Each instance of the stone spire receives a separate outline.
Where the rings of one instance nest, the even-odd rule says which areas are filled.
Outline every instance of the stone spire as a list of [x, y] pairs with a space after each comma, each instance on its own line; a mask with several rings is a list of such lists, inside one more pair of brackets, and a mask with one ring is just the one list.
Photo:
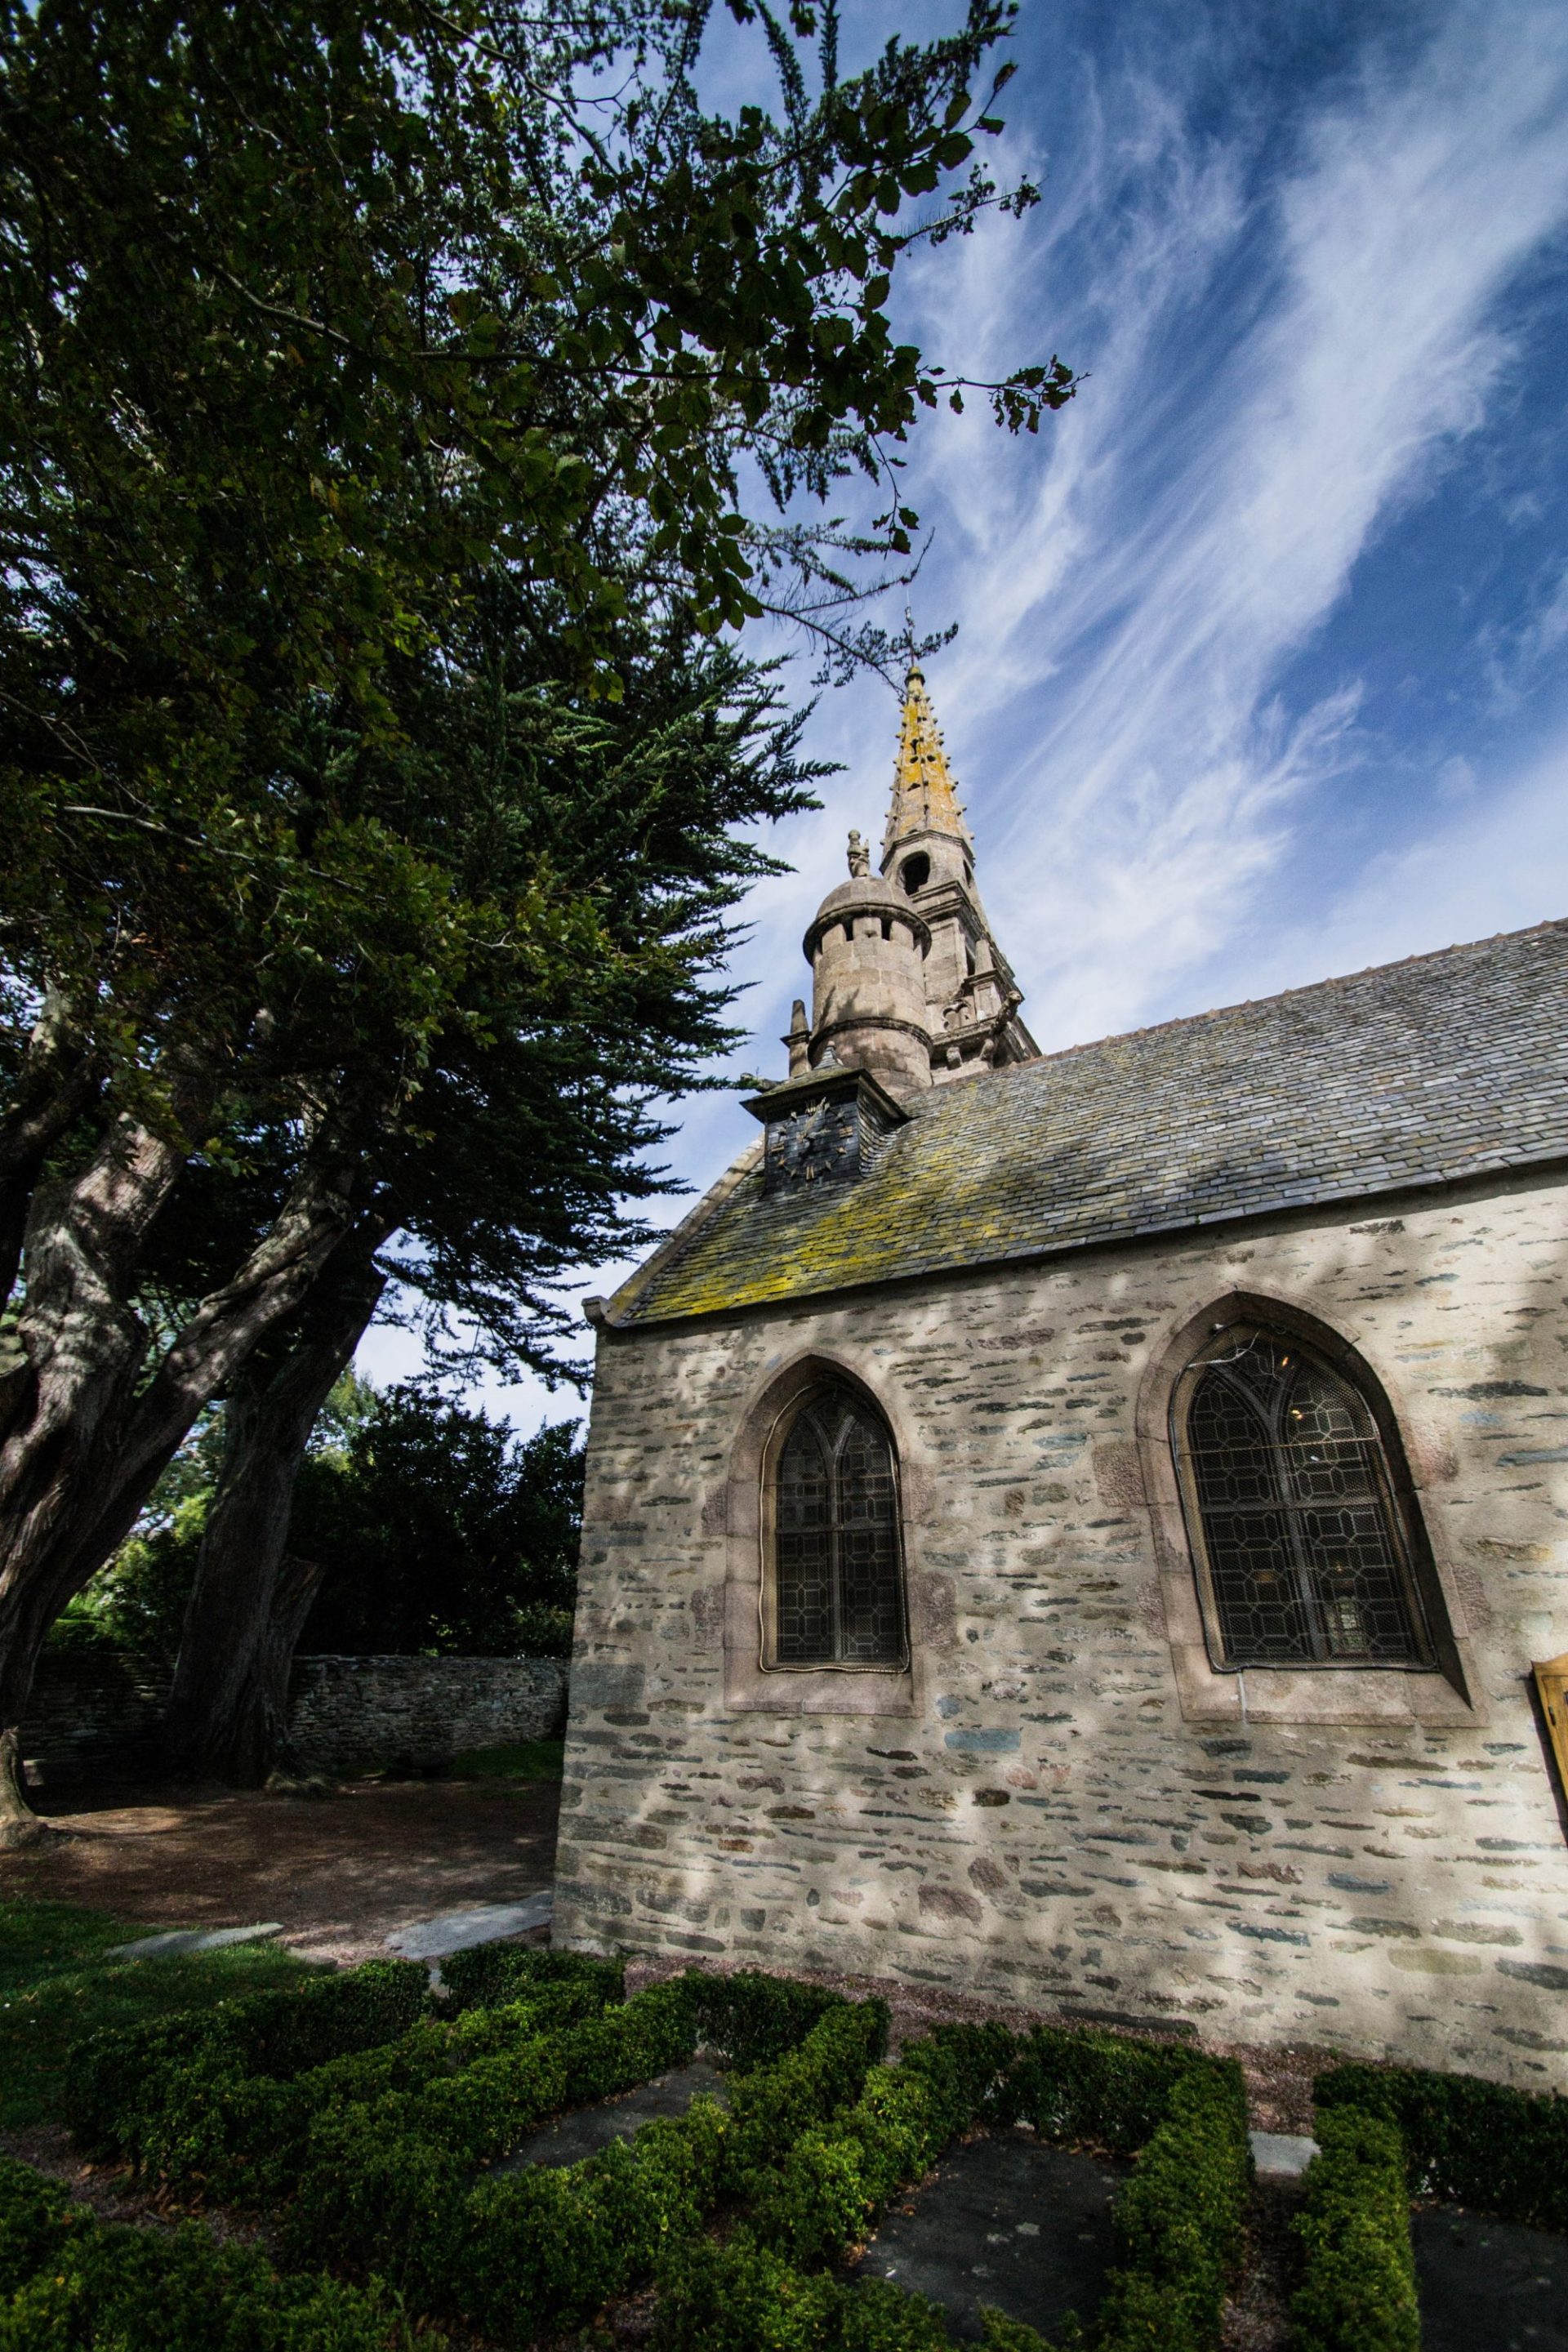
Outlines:
[[933, 833], [957, 840], [973, 851], [973, 845], [957, 798], [942, 737], [921, 668], [912, 661], [908, 672], [892, 795], [884, 842], [883, 866], [900, 843], [920, 834]]

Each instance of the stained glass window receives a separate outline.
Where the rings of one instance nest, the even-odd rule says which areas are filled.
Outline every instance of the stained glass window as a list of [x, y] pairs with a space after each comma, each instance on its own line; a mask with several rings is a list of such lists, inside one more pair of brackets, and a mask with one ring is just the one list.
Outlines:
[[834, 1664], [898, 1666], [905, 1654], [896, 1483], [891, 1439], [872, 1412], [847, 1389], [835, 1387], [815, 1391], [798, 1413], [785, 1438], [776, 1468], [772, 1660], [776, 1665]]
[[1175, 1434], [1186, 1507], [1198, 1525], [1227, 1662], [1237, 1664], [1419, 1664], [1430, 1656], [1402, 1512], [1377, 1425], [1364, 1399], [1352, 1383], [1289, 1335], [1243, 1326], [1226, 1331], [1178, 1390]]

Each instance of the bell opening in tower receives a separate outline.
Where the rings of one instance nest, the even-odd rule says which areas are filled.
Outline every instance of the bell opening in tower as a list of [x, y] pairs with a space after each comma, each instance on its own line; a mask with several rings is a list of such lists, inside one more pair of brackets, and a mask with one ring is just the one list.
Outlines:
[[909, 896], [914, 896], [926, 887], [931, 876], [931, 861], [929, 856], [922, 852], [913, 855], [905, 860], [900, 870], [899, 879], [901, 887]]

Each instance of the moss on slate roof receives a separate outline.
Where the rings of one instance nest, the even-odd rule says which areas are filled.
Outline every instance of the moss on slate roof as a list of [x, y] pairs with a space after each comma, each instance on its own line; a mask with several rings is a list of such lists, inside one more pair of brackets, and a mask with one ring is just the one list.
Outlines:
[[1568, 921], [1559, 921], [1119, 1037], [933, 1088], [908, 1102], [911, 1117], [857, 1181], [764, 1195], [755, 1146], [609, 1304], [615, 1324], [659, 1322], [1364, 1195], [1568, 1156]]

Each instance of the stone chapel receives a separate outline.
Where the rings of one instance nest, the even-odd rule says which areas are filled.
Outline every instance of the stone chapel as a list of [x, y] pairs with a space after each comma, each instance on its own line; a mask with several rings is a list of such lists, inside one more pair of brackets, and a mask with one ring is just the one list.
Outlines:
[[1484, 2073], [1537, 2089], [1568, 2082], [1568, 1813], [1531, 1666], [1568, 1649], [1568, 922], [1554, 922], [1064, 1052], [1041, 1055], [975, 884], [975, 854], [919, 668], [909, 677], [891, 804], [877, 872], [861, 840], [805, 933], [813, 1014], [795, 1005], [787, 1075], [747, 1101], [758, 1137], [613, 1300], [588, 1302], [598, 1338], [555, 1908], [559, 1943], [891, 1978], [1098, 2019], [1254, 2042], [1288, 2039]]

